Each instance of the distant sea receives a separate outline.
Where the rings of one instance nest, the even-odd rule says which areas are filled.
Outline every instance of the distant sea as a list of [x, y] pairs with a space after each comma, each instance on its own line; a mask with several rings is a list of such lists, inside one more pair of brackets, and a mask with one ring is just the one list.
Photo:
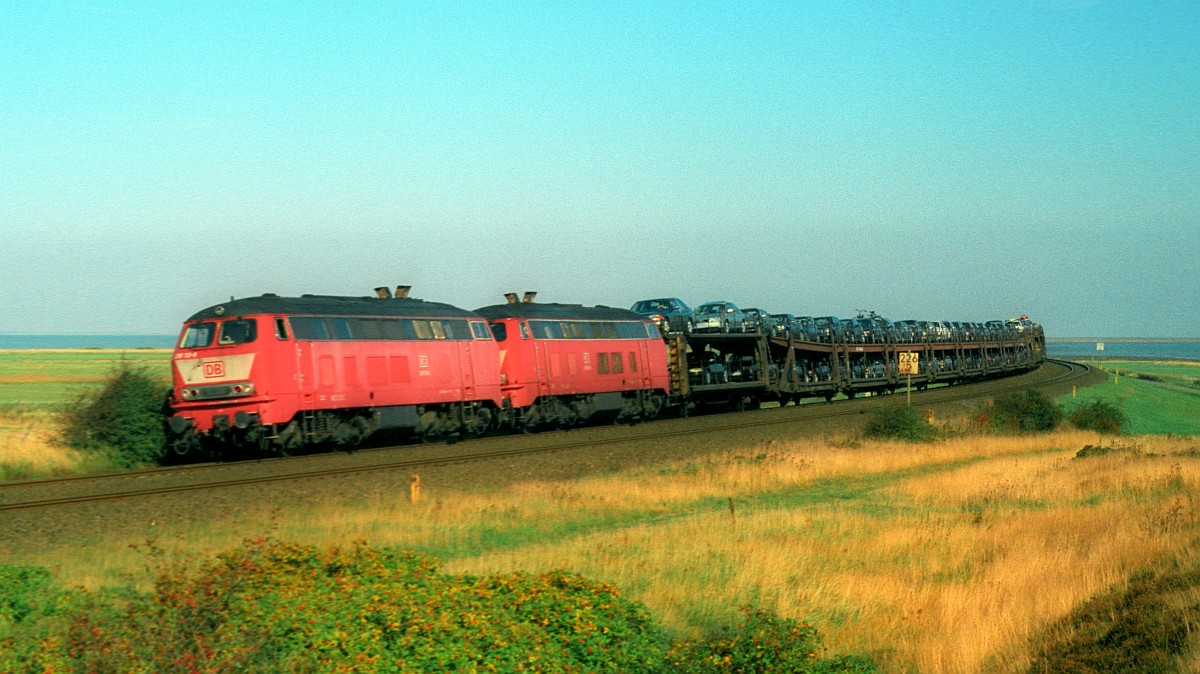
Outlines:
[[[1072, 360], [1109, 359], [1150, 359], [1200, 361], [1200, 340], [1178, 341], [1161, 341], [1157, 340], [1139, 341], [1134, 340], [1106, 341], [1101, 339], [1092, 341], [1047, 341], [1047, 353], [1049, 357]], [[1097, 343], [1102, 343], [1104, 347], [1102, 351], [1097, 350]]]
[[0, 334], [0, 349], [139, 349], [143, 348], [164, 349], [172, 349], [176, 339], [176, 335], [8, 335]]

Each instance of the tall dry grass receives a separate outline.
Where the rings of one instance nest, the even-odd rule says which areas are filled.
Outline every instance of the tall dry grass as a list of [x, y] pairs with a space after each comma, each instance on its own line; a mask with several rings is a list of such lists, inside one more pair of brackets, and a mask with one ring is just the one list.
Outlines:
[[[513, 569], [572, 568], [630, 589], [673, 628], [691, 633], [731, 616], [739, 604], [751, 602], [776, 608], [781, 614], [813, 621], [828, 635], [827, 643], [834, 651], [868, 653], [891, 671], [952, 672], [1021, 671], [1030, 664], [1025, 644], [1049, 623], [1064, 616], [1089, 597], [1118, 583], [1159, 554], [1184, 549], [1196, 532], [1194, 501], [1200, 464], [1195, 458], [1170, 453], [1195, 446], [1188, 440], [1146, 440], [1142, 449], [1166, 456], [1125, 455], [1073, 461], [1076, 449], [1094, 440], [1091, 434], [1062, 433], [1047, 437], [965, 439], [920, 448], [868, 443], [857, 449], [795, 448], [759, 465], [720, 462], [662, 488], [622, 488], [621, 479], [597, 480], [583, 488], [594, 500], [616, 493], [623, 508], [641, 500], [648, 506], [685, 495], [739, 494], [742, 498], [788, 485], [800, 488], [816, 479], [852, 475], [870, 487], [860, 496], [778, 506], [767, 501], [675, 519], [451, 561], [450, 569], [477, 573]], [[872, 488], [872, 475], [885, 478]]]
[[[624, 588], [628, 596], [646, 603], [671, 631], [693, 635], [736, 620], [739, 606], [753, 603], [817, 625], [832, 652], [868, 654], [889, 672], [1019, 672], [1030, 664], [1029, 642], [1046, 626], [1163, 554], [1185, 551], [1197, 532], [1195, 506], [1200, 467], [1195, 439], [1136, 438], [1137, 451], [1083, 459], [1072, 458], [1081, 447], [1100, 440], [1094, 433], [1061, 432], [1044, 436], [960, 438], [926, 445], [828, 440], [761, 443], [694, 460], [570, 482], [530, 482], [487, 493], [455, 493], [427, 485], [421, 502], [411, 505], [403, 492], [364, 494], [357, 503], [270, 515], [249, 511], [181, 531], [153, 531], [160, 543], [185, 552], [208, 553], [269, 529], [281, 538], [318, 543], [364, 538], [374, 544], [434, 551], [449, 571], [477, 573], [571, 569]], [[55, 563], [64, 576], [89, 585], [133, 574], [146, 560], [123, 541], [112, 541], [87, 556], [107, 560], [103, 569], [60, 556]]]
[[73, 473], [90, 464], [90, 458], [75, 450], [55, 443], [54, 439], [59, 429], [53, 413], [38, 409], [25, 409], [19, 406], [0, 406], [0, 481], [15, 480]]

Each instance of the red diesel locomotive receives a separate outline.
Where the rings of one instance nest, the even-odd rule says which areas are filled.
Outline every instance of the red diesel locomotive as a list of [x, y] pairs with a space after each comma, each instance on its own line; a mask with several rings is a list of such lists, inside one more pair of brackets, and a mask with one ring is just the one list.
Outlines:
[[204, 309], [186, 320], [173, 359], [173, 386], [169, 423], [174, 451], [186, 455], [207, 446], [241, 446], [287, 453], [301, 447], [324, 444], [350, 446], [381, 429], [398, 429], [428, 440], [478, 435], [494, 427], [527, 428], [569, 425], [607, 414], [624, 420], [656, 415], [668, 395], [666, 349], [657, 327], [639, 315], [620, 309], [530, 304], [533, 298], [472, 312], [448, 305], [409, 298], [403, 285], [395, 295], [377, 288], [378, 297], [305, 296], [292, 298], [270, 295], [236, 300]]
[[169, 425], [177, 453], [196, 451], [204, 441], [282, 451], [323, 443], [351, 445], [380, 429], [405, 429], [424, 437], [440, 437], [452, 433], [479, 434], [493, 425], [502, 406], [498, 347], [483, 316], [449, 305], [408, 298], [403, 286], [394, 297], [383, 288], [377, 298], [314, 296], [291, 298], [272, 295], [234, 300], [202, 310], [186, 320], [173, 358], [173, 387]]
[[488, 319], [500, 348], [502, 393], [525, 427], [567, 426], [606, 416], [626, 421], [657, 416], [670, 390], [667, 348], [657, 325], [640, 315], [624, 309], [555, 304], [534, 304], [532, 292], [520, 303], [510, 294], [508, 303], [475, 310]]

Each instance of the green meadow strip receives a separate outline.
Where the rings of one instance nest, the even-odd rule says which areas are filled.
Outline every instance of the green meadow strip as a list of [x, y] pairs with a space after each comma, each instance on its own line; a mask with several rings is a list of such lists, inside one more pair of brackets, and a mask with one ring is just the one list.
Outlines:
[[[776, 511], [787, 511], [834, 503], [845, 509], [883, 520], [901, 512], [919, 510], [892, 498], [879, 498], [877, 492], [904, 479], [951, 471], [990, 459], [980, 455], [963, 460], [917, 466], [900, 470], [853, 477], [822, 478], [787, 489], [733, 497], [707, 497], [653, 511], [569, 513], [564, 520], [556, 521], [544, 518], [535, 521], [523, 514], [499, 514], [483, 522], [466, 525], [449, 533], [447, 542], [412, 546], [416, 550], [444, 560], [517, 549], [527, 546], [553, 544], [602, 532], [610, 533], [623, 528], [665, 525], [675, 521], [712, 514], [727, 513], [733, 521], [742, 513], [748, 515]], [[1026, 456], [1060, 452], [1062, 449], [1041, 449], [1021, 455]], [[1031, 502], [1019, 504], [1023, 508], [1036, 508], [1039, 504]]]

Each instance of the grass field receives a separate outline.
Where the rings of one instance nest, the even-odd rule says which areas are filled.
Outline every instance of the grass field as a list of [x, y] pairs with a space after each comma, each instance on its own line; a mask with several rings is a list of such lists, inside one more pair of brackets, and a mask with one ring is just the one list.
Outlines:
[[1023, 672], [1043, 631], [1091, 597], [1124, 583], [1139, 570], [1191, 553], [1200, 531], [1194, 507], [1200, 494], [1200, 445], [1195, 438], [1163, 437], [1119, 440], [1120, 452], [1076, 459], [1080, 449], [1099, 440], [1094, 432], [1062, 431], [1037, 436], [958, 438], [921, 446], [855, 440], [774, 442], [732, 447], [701, 460], [664, 464], [570, 482], [529, 482], [494, 491], [464, 493], [427, 489], [417, 505], [392, 492], [279, 514], [237, 507], [227, 519], [177, 529], [154, 527], [141, 539], [95, 541], [18, 552], [18, 560], [51, 567], [67, 585], [118, 585], [144, 576], [146, 558], [133, 547], [152, 538], [162, 548], [181, 555], [205, 555], [266, 532], [286, 540], [320, 543], [358, 539], [435, 554], [449, 571], [480, 574], [516, 570], [536, 572], [565, 568], [620, 587], [626, 595], [644, 603], [674, 633], [691, 636], [736, 621], [739, 606], [751, 604], [807, 621], [821, 630], [831, 651], [867, 655], [891, 672]]
[[95, 458], [55, 444], [53, 439], [57, 431], [56, 412], [88, 388], [100, 385], [122, 361], [147, 368], [151, 373], [159, 373], [165, 378], [170, 376], [170, 351], [164, 350], [0, 350], [0, 481], [101, 470], [107, 468]]
[[[824, 634], [830, 651], [868, 655], [889, 672], [1021, 672], [1027, 670], [1050, 627], [1097, 594], [1125, 587], [1145, 568], [1161, 568], [1174, 561], [1199, 567], [1200, 437], [1200, 392], [1188, 384], [1194, 365], [1130, 363], [1118, 379], [1062, 398], [1065, 408], [1099, 396], [1119, 403], [1137, 435], [1115, 438], [1071, 430], [1028, 436], [965, 435], [922, 446], [870, 441], [853, 436], [729, 446], [702, 460], [654, 465], [577, 481], [521, 483], [501, 490], [462, 493], [427, 487], [419, 504], [390, 492], [280, 514], [251, 507], [232, 509], [227, 519], [176, 528], [154, 527], [138, 538], [115, 540], [97, 534], [94, 540], [14, 551], [11, 560], [47, 566], [64, 585], [104, 586], [147, 582], [145, 554], [133, 548], [151, 539], [173, 554], [206, 556], [264, 532], [288, 540], [322, 544], [360, 539], [435, 554], [451, 572], [541, 571], [563, 567], [616, 585], [678, 634], [697, 634], [737, 620], [739, 606], [752, 604], [811, 622]], [[0, 358], [0, 377], [15, 374], [49, 399], [21, 410], [0, 451], [37, 432], [23, 424], [55, 406], [51, 390], [75, 391], [67, 380], [40, 381], [37, 372], [102, 377], [117, 356], [89, 365], [84, 356], [47, 354], [28, 363]], [[1192, 613], [1184, 621], [1191, 635], [1190, 651], [1178, 659], [1179, 671], [1200, 671], [1200, 626]], [[1117, 451], [1086, 458], [1076, 456], [1086, 445], [1104, 445]], [[1200, 607], [1200, 588], [1183, 586], [1184, 604]], [[166, 366], [166, 356], [140, 353], [151, 367]], [[1164, 381], [1131, 378], [1130, 372], [1154, 375]]]
[[1079, 389], [1076, 400], [1067, 395], [1058, 400], [1069, 411], [1074, 405], [1101, 398], [1121, 408], [1129, 419], [1125, 432], [1132, 435], [1159, 434], [1200, 435], [1200, 363], [1144, 361], [1101, 361], [1092, 365], [1102, 367], [1110, 375], [1108, 384]]
[[45, 411], [52, 410], [70, 400], [86, 387], [100, 383], [123, 361], [135, 365], [144, 366], [166, 378], [170, 377], [170, 350], [0, 350], [0, 408], [19, 408], [29, 411]]

